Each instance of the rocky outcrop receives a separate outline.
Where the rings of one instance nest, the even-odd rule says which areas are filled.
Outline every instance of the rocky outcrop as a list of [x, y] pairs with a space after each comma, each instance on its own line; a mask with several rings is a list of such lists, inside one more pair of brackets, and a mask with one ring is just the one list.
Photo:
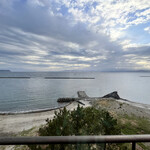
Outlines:
[[120, 97], [117, 92], [118, 91], [114, 91], [114, 92], [108, 94], [102, 97], [103, 98], [109, 98], [120, 99]]
[[89, 98], [85, 92], [86, 91], [78, 91], [77, 93], [79, 98]]

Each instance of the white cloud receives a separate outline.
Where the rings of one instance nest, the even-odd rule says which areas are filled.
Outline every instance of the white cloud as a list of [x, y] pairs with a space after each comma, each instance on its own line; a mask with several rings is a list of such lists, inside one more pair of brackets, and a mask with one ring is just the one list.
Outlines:
[[107, 58], [104, 56], [91, 57], [79, 56], [75, 56], [65, 55], [61, 55], [58, 57], [72, 60], [84, 61], [88, 61], [88, 62], [96, 60], [103, 60]]
[[[112, 39], [115, 40], [117, 39], [122, 35], [118, 33], [122, 31], [123, 30], [128, 28], [131, 26], [140, 24], [148, 22], [150, 18], [150, 1], [144, 0], [136, 0], [116, 1], [112, 0], [106, 1], [99, 0], [91, 1], [87, 0], [89, 1], [78, 1], [73, 3], [70, 1], [69, 11], [77, 21], [81, 21], [85, 23], [88, 23], [90, 28], [95, 28], [97, 23], [101, 23], [105, 31], [105, 29], [106, 29], [105, 33], [109, 34]], [[88, 12], [84, 10], [87, 5], [88, 7]], [[96, 2], [96, 6], [94, 8], [93, 6], [93, 2]], [[97, 31], [101, 30], [102, 29], [97, 26]], [[114, 33], [115, 30], [119, 32], [117, 32], [115, 36]]]
[[[125, 69], [133, 68], [134, 69], [140, 67], [148, 68], [149, 60], [142, 55], [149, 55], [148, 51], [150, 46], [145, 44], [145, 45], [138, 44], [133, 40], [139, 37], [137, 37], [125, 38], [128, 33], [126, 33], [126, 29], [130, 27], [149, 22], [150, 18], [150, 1], [146, 0], [124, 0], [120, 1], [110, 0], [82, 0], [78, 1], [66, 0], [57, 0], [53, 1], [45, 0], [42, 1], [38, 0], [29, 0], [24, 2], [17, 0], [2, 0], [0, 3], [0, 15], [1, 19], [0, 26], [0, 59], [1, 61], [0, 66], [14, 65], [17, 68], [21, 67], [37, 70], [41, 68], [41, 70], [70, 70], [75, 69], [102, 70]], [[142, 30], [150, 33], [150, 26]], [[139, 51], [144, 51], [143, 54]], [[140, 55], [142, 59], [140, 61]]]
[[143, 29], [148, 32], [150, 35], [150, 27], [146, 27], [146, 28]]

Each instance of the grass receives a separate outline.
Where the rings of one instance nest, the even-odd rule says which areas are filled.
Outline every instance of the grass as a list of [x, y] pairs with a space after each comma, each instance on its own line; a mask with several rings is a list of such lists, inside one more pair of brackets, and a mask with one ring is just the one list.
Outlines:
[[[115, 117], [118, 121], [118, 123], [121, 129], [122, 134], [126, 135], [139, 134], [150, 134], [150, 122], [147, 118], [143, 117], [138, 117], [132, 114], [133, 115], [121, 114], [123, 115], [119, 114], [118, 116], [118, 113]], [[146, 143], [137, 143], [138, 146], [144, 150], [150, 150], [150, 144], [148, 143], [144, 144]]]
[[138, 117], [132, 114], [132, 115], [122, 114], [124, 115], [118, 115], [117, 118], [119, 124], [121, 128], [122, 133], [125, 134], [150, 134], [150, 122], [147, 118], [143, 117]]
[[[102, 109], [105, 109], [110, 112], [113, 117], [117, 119], [119, 125], [121, 130], [121, 133], [124, 135], [141, 134], [150, 134], [150, 120], [148, 118], [144, 117], [140, 117], [135, 114], [131, 114], [125, 109], [131, 106], [128, 105], [130, 104], [125, 104], [125, 106], [124, 107], [124, 103], [120, 103], [114, 100], [108, 100], [110, 99], [106, 100], [95, 101], [93, 104], [94, 107]], [[137, 149], [144, 150], [150, 150], [150, 143], [137, 143]], [[130, 149], [132, 149], [128, 147], [131, 147], [131, 144], [127, 143], [125, 145]], [[121, 145], [122, 149], [124, 148]], [[123, 111], [123, 109], [125, 110], [127, 111]], [[137, 108], [132, 108], [135, 109]], [[119, 112], [118, 110], [119, 108]]]

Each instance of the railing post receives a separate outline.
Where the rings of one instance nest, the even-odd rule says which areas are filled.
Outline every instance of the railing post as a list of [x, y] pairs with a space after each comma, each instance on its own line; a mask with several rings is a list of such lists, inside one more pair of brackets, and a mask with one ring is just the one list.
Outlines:
[[132, 142], [132, 150], [136, 150], [136, 143], [134, 142]]

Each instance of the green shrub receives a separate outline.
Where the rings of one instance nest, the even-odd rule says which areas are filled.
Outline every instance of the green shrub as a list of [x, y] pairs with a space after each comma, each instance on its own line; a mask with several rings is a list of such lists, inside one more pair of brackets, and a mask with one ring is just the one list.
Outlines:
[[[42, 136], [59, 136], [80, 135], [104, 135], [121, 134], [120, 128], [119, 128], [117, 124], [117, 120], [112, 117], [108, 112], [103, 110], [97, 109], [93, 107], [89, 107], [85, 108], [81, 107], [78, 105], [77, 109], [72, 111], [68, 111], [65, 107], [64, 109], [59, 111], [60, 112], [55, 112], [55, 117], [51, 120], [47, 119], [46, 122], [47, 122], [45, 126], [39, 129], [39, 135]], [[84, 149], [93, 150], [98, 148], [100, 149], [106, 146], [103, 144], [96, 144], [98, 145], [92, 144], [76, 144], [78, 145], [70, 144], [52, 144], [50, 145], [43, 146], [37, 145], [28, 146], [33, 150], [50, 149], [60, 150], [79, 149]]]

